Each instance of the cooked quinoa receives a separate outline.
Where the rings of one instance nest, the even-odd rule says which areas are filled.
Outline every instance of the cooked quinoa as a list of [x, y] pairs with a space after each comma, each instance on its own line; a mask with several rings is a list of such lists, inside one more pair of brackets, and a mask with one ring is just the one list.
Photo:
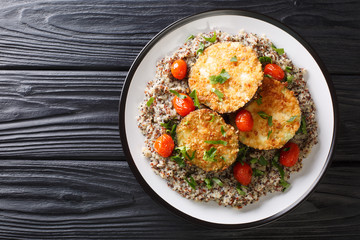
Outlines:
[[[212, 37], [215, 32], [200, 33], [184, 44], [170, 56], [165, 57], [156, 64], [156, 74], [153, 80], [148, 82], [145, 92], [145, 98], [139, 107], [138, 126], [145, 137], [143, 152], [144, 156], [149, 159], [150, 165], [157, 174], [167, 181], [168, 186], [186, 198], [206, 202], [212, 200], [217, 202], [221, 205], [240, 208], [256, 201], [262, 196], [269, 192], [282, 191], [287, 187], [285, 183], [290, 177], [291, 172], [298, 172], [302, 167], [302, 159], [306, 157], [317, 142], [317, 126], [315, 118], [315, 106], [304, 79], [305, 70], [295, 66], [285, 53], [279, 55], [269, 39], [264, 36], [260, 36], [242, 31], [234, 35], [216, 30], [217, 39], [213, 44], [202, 37]], [[299, 102], [303, 119], [306, 123], [306, 133], [297, 133], [291, 141], [297, 143], [300, 149], [299, 161], [292, 167], [282, 167], [284, 172], [283, 178], [277, 164], [272, 162], [280, 150], [258, 150], [246, 147], [240, 143], [239, 159], [250, 164], [253, 169], [257, 169], [257, 174], [253, 176], [250, 184], [246, 187], [240, 186], [234, 177], [232, 166], [221, 172], [207, 172], [197, 167], [186, 164], [180, 165], [170, 158], [164, 158], [157, 154], [153, 147], [154, 141], [167, 130], [160, 124], [170, 122], [179, 123], [182, 117], [177, 114], [172, 104], [173, 95], [169, 90], [190, 94], [187, 78], [183, 80], [178, 80], [172, 77], [170, 69], [172, 62], [178, 59], [186, 60], [189, 70], [193, 66], [197, 58], [197, 52], [203, 43], [206, 50], [210, 45], [220, 42], [238, 42], [253, 49], [259, 57], [265, 56], [271, 58], [272, 62], [280, 66], [291, 80], [287, 87], [292, 91]], [[262, 156], [268, 161], [266, 165], [259, 161], [255, 162], [251, 160]], [[206, 185], [212, 179], [212, 188]], [[196, 184], [189, 185], [192, 177]], [[155, 99], [151, 104], [147, 105], [149, 99]], [[200, 108], [207, 108], [201, 104]], [[217, 179], [221, 181], [219, 186]], [[291, 191], [291, 187], [287, 191]]]

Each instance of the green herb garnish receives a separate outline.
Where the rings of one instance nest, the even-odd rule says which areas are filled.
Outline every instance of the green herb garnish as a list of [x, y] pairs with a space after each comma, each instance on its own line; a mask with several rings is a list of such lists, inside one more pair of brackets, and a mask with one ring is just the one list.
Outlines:
[[184, 158], [180, 157], [182, 156], [176, 155], [175, 156], [171, 156], [170, 159], [171, 159], [177, 163], [180, 167], [185, 167], [185, 163]]
[[276, 153], [272, 161], [272, 165], [276, 167], [277, 168], [282, 179], [284, 178], [285, 172], [284, 174], [284, 169], [280, 166], [278, 162], [279, 160], [279, 153]]
[[203, 159], [203, 160], [213, 162], [217, 161], [216, 160], [215, 158], [217, 149], [213, 147], [211, 147], [210, 150], [204, 152]]
[[220, 159], [223, 159], [221, 160], [226, 161], [225, 157], [221, 156], [220, 155]]
[[258, 158], [254, 158], [249, 161], [251, 162], [249, 163], [254, 164], [258, 162]]
[[223, 185], [222, 181], [217, 178], [213, 177], [215, 178], [212, 178], [213, 181], [221, 187], [223, 186]]
[[184, 99], [188, 96], [184, 95], [183, 95], [174, 90], [169, 90], [169, 91], [178, 97], [182, 99]]
[[288, 84], [291, 84], [294, 78], [295, 77], [291, 75], [287, 75], [286, 80]]
[[237, 62], [238, 60], [236, 55], [234, 56], [230, 59], [230, 62]]
[[206, 178], [205, 179], [204, 181], [208, 189], [211, 189], [213, 185], [213, 183], [210, 179]]
[[227, 145], [227, 142], [222, 140], [218, 140], [214, 141], [210, 140], [208, 141], [204, 141], [205, 143], [212, 144], [221, 144], [225, 146]]
[[151, 106], [155, 99], [153, 98], [155, 97], [150, 97], [146, 104], [148, 107]]
[[217, 35], [216, 37], [216, 33], [214, 30], [214, 35], [210, 38], [211, 37], [207, 38], [209, 37], [204, 37], [203, 35], [203, 38], [207, 41], [213, 43], [216, 41]]
[[288, 148], [285, 148], [281, 151], [284, 151], [285, 152], [290, 150], [289, 146]]
[[193, 35], [191, 35], [184, 41], [187, 42], [190, 40], [195, 38], [195, 36]]
[[194, 89], [190, 94], [189, 96], [193, 98], [194, 98], [194, 106], [198, 107], [198, 109], [200, 105], [199, 102], [196, 92], [196, 89]]
[[296, 134], [300, 133], [305, 134], [307, 134], [306, 125], [306, 120], [304, 116], [302, 116], [301, 119], [301, 124], [299, 129], [296, 133]]
[[290, 123], [294, 121], [298, 116], [296, 115], [294, 116], [293, 116], [288, 120], [286, 121]]
[[281, 186], [283, 186], [283, 191], [282, 189], [283, 192], [287, 190], [290, 186], [290, 183], [289, 183], [283, 179], [281, 179], [279, 183], [280, 183]]
[[224, 138], [226, 135], [226, 133], [223, 126], [221, 126], [221, 133]]
[[190, 161], [194, 159], [196, 151], [197, 150], [193, 151], [192, 156], [189, 155], [187, 151], [191, 149], [186, 147], [187, 146], [181, 146], [183, 147], [179, 147], [175, 148], [175, 150], [179, 150], [182, 155], [183, 158], [186, 159], [190, 160]]
[[170, 120], [171, 121], [164, 123], [159, 124], [166, 129], [166, 133], [169, 133], [174, 140], [176, 133], [176, 129], [177, 125], [178, 124], [174, 123]]
[[285, 71], [289, 73], [290, 73], [293, 68], [292, 67], [286, 66]]
[[280, 55], [284, 54], [284, 49], [282, 48], [276, 48], [274, 44], [272, 44], [272, 48]]
[[262, 97], [260, 94], [259, 97], [255, 100], [258, 105], [261, 105], [262, 103]]
[[217, 89], [213, 88], [212, 87], [211, 92], [215, 93], [220, 101], [222, 101], [222, 99], [224, 96], [224, 94], [220, 91]]
[[262, 156], [260, 156], [259, 160], [259, 164], [264, 165], [262, 166], [266, 166], [268, 163], [266, 159]]
[[268, 140], [271, 134], [272, 134], [272, 130], [269, 130], [268, 133], [267, 138]]
[[269, 115], [262, 111], [259, 111], [258, 114], [261, 118], [269, 120], [268, 121], [268, 125], [271, 127], [273, 125], [272, 120], [272, 116]]
[[186, 178], [185, 176], [185, 181], [189, 184], [192, 189], [196, 190], [197, 183], [195, 181], [191, 175], [190, 177], [190, 181], [187, 176]]
[[267, 74], [265, 74], [264, 77], [273, 78], [271, 75]]
[[243, 146], [245, 147], [239, 148], [239, 150], [238, 155], [236, 161], [240, 162], [243, 166], [243, 161], [249, 148], [247, 146]]
[[253, 174], [255, 177], [264, 175], [264, 172], [255, 168], [253, 170]]
[[242, 190], [242, 186], [239, 184], [237, 184], [236, 189], [239, 194], [243, 196], [247, 194]]
[[210, 122], [213, 122], [215, 119], [215, 114], [210, 114], [212, 118], [211, 118]]
[[203, 45], [205, 44], [201, 42], [199, 45], [199, 47], [197, 51], [196, 50], [196, 55], [199, 55], [203, 53], [205, 45]]
[[263, 56], [259, 58], [259, 60], [262, 64], [267, 63], [272, 63], [272, 59], [271, 58], [266, 56]]
[[227, 73], [225, 69], [222, 69], [219, 75], [213, 75], [209, 77], [210, 81], [211, 84], [215, 84], [219, 83], [222, 84], [227, 80], [231, 77], [230, 76], [228, 72]]

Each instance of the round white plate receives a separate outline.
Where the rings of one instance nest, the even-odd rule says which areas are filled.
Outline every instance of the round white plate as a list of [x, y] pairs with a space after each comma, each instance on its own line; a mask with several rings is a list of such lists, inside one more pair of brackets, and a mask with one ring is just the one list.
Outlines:
[[[134, 62], [129, 72], [124, 85], [121, 97], [119, 113], [119, 126], [122, 145], [129, 164], [135, 176], [146, 192], [154, 199], [174, 213], [190, 220], [209, 226], [228, 228], [238, 228], [255, 226], [274, 220], [292, 209], [309, 196], [323, 175], [330, 161], [335, 142], [337, 119], [337, 109], [333, 87], [328, 74], [320, 59], [306, 42], [292, 30], [275, 20], [259, 14], [237, 10], [218, 10], [198, 14], [173, 23], [158, 34], [145, 46]], [[144, 98], [144, 92], [147, 82], [153, 79], [155, 75], [157, 61], [177, 50], [189, 35], [216, 30], [220, 30], [233, 34], [238, 33], [241, 29], [260, 35], [264, 34], [277, 46], [283, 48], [294, 64], [307, 70], [306, 78], [308, 82], [308, 86], [317, 109], [316, 115], [318, 124], [319, 142], [312, 150], [309, 156], [303, 160], [303, 169], [298, 173], [292, 174], [290, 181], [292, 187], [284, 193], [267, 194], [256, 203], [247, 206], [242, 209], [238, 209], [220, 206], [215, 203], [204, 203], [186, 199], [168, 187], [165, 180], [155, 174], [150, 166], [149, 161], [142, 154], [144, 138], [137, 126], [136, 117], [139, 113], [137, 108]]]

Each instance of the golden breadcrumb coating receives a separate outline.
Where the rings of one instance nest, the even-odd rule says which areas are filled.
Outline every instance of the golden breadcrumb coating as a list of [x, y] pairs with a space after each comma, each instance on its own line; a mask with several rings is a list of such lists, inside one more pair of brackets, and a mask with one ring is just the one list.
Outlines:
[[[221, 171], [227, 168], [235, 162], [237, 156], [239, 145], [236, 131], [233, 126], [226, 124], [223, 118], [215, 112], [209, 109], [200, 109], [192, 112], [182, 119], [176, 130], [178, 145], [180, 148], [185, 147], [190, 158], [196, 150], [193, 160], [186, 159], [189, 164], [193, 164], [206, 171]], [[215, 150], [217, 151], [213, 154], [213, 158], [206, 158], [206, 151], [210, 152]], [[207, 143], [204, 141], [222, 141], [227, 145], [216, 143]]]
[[[246, 47], [237, 42], [223, 42], [212, 45], [205, 49], [204, 53], [198, 57], [197, 61], [191, 69], [188, 82], [191, 90], [196, 89], [199, 100], [201, 103], [220, 113], [228, 113], [233, 112], [244, 106], [254, 95], [261, 84], [263, 77], [262, 66], [258, 59], [256, 54], [250, 47]], [[223, 69], [230, 74], [230, 78], [223, 83], [211, 84], [209, 78], [213, 75], [219, 75]], [[222, 100], [211, 90], [216, 89], [225, 95]], [[230, 61], [235, 55], [238, 61]]]
[[[261, 95], [261, 105], [255, 100], [245, 107], [252, 115], [254, 122], [253, 129], [249, 132], [243, 132], [239, 131], [239, 140], [244, 144], [253, 148], [264, 150], [275, 149], [280, 148], [293, 137], [300, 126], [301, 116], [301, 111], [298, 100], [295, 97], [293, 92], [286, 88], [285, 84], [279, 81], [265, 77], [260, 91], [259, 92], [259, 99]], [[260, 116], [259, 112], [263, 112], [272, 118], [272, 126], [269, 126], [268, 117], [264, 119]]]

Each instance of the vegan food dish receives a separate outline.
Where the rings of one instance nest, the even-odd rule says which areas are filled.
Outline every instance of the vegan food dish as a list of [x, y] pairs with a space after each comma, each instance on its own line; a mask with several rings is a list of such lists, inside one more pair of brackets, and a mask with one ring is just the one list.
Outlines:
[[262, 196], [270, 192], [292, 190], [289, 181], [290, 174], [301, 169], [303, 160], [317, 142], [317, 129], [314, 103], [306, 86], [303, 69], [295, 67], [282, 48], [277, 48], [268, 38], [243, 31], [233, 35], [218, 30], [213, 32], [191, 35], [182, 46], [171, 55], [163, 58], [157, 63], [155, 78], [147, 83], [144, 100], [139, 107], [138, 126], [145, 137], [143, 153], [149, 160], [151, 166], [155, 172], [167, 181], [168, 186], [186, 198], [207, 202], [213, 200], [222, 205], [240, 208], [256, 201]]

